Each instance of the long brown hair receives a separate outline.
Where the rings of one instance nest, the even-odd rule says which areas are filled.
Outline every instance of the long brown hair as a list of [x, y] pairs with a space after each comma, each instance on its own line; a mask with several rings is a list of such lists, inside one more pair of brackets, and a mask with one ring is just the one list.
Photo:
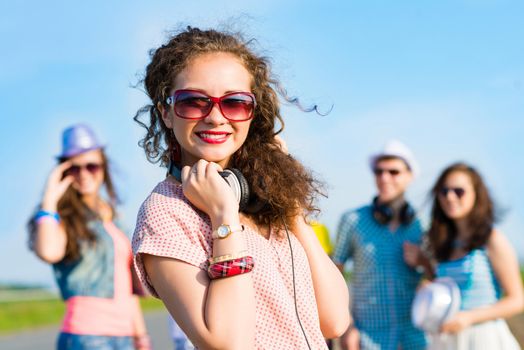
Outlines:
[[[80, 243], [84, 241], [94, 245], [96, 241], [96, 235], [88, 228], [88, 221], [98, 218], [97, 213], [93, 212], [83, 201], [80, 194], [70, 185], [60, 200], [57, 205], [57, 210], [66, 233], [67, 237], [66, 252], [64, 258], [65, 261], [73, 261], [78, 259], [81, 255], [80, 248]], [[115, 206], [118, 202], [118, 197], [115, 190], [109, 169], [108, 160], [103, 150], [104, 149], [100, 149], [103, 162], [104, 186], [109, 200], [108, 203], [111, 207], [114, 217], [115, 213]], [[32, 251], [36, 232], [36, 224], [33, 215], [28, 222], [29, 240], [29, 246]], [[68, 158], [64, 158], [59, 161], [64, 162]]]
[[[152, 103], [140, 108], [133, 119], [146, 129], [146, 134], [139, 144], [144, 149], [147, 159], [153, 163], [160, 162], [162, 166], [167, 166], [171, 160], [176, 161], [179, 156], [180, 149], [173, 133], [163, 122], [158, 106], [162, 105], [167, 108], [166, 99], [173, 86], [176, 76], [196, 57], [204, 54], [222, 52], [232, 54], [239, 58], [253, 78], [252, 91], [256, 98], [257, 104], [246, 141], [233, 156], [229, 165], [240, 170], [249, 182], [251, 191], [268, 204], [259, 212], [250, 216], [258, 225], [273, 225], [280, 229], [283, 225], [280, 218], [285, 220], [288, 225], [292, 226], [291, 218], [297, 214], [299, 210], [305, 210], [307, 214], [317, 210], [314, 204], [314, 200], [317, 194], [321, 194], [321, 185], [296, 159], [283, 153], [275, 136], [283, 130], [284, 122], [281, 115], [277, 92], [287, 101], [302, 108], [296, 98], [289, 98], [277, 79], [271, 76], [268, 58], [257, 56], [251, 48], [255, 40], [245, 41], [241, 34], [224, 32], [188, 27], [177, 34], [173, 35], [167, 43], [155, 50], [150, 51], [151, 60], [146, 69], [145, 77], [142, 82]], [[280, 127], [275, 131], [277, 121]], [[315, 106], [307, 111], [316, 110]], [[146, 120], [141, 120], [144, 115]]]
[[467, 252], [485, 245], [490, 237], [495, 221], [495, 213], [494, 204], [487, 188], [482, 178], [477, 170], [470, 166], [464, 163], [456, 163], [447, 167], [441, 174], [431, 191], [431, 195], [433, 199], [433, 204], [431, 216], [431, 224], [428, 235], [431, 250], [438, 261], [444, 261], [450, 258], [458, 232], [455, 223], [451, 219], [447, 217], [439, 202], [438, 197], [446, 179], [451, 173], [460, 172], [468, 175], [471, 180], [476, 197], [472, 211], [468, 215], [467, 220], [468, 226], [471, 231], [471, 235], [468, 241], [464, 243], [464, 248]]

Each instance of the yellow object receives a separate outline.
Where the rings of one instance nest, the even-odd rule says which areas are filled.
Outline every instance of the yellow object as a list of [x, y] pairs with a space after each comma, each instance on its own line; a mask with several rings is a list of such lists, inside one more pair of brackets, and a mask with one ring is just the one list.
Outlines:
[[332, 253], [333, 249], [330, 238], [329, 231], [326, 226], [318, 222], [314, 221], [313, 220], [310, 224], [314, 231], [319, 241], [325, 252], [329, 255]]

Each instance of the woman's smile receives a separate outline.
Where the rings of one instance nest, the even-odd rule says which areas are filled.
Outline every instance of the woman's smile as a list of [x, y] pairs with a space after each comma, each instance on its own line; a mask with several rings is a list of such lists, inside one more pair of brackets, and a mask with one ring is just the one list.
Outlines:
[[229, 137], [231, 134], [230, 132], [220, 131], [214, 131], [209, 130], [205, 131], [201, 131], [195, 132], [196, 136], [202, 141], [206, 143], [213, 144], [221, 144], [227, 141]]

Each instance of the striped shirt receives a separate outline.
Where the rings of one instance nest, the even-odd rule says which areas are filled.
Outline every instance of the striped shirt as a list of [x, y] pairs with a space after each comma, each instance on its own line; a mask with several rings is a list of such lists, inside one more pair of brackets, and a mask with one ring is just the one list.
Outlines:
[[427, 343], [422, 332], [413, 327], [410, 316], [411, 306], [421, 275], [403, 261], [403, 242], [421, 244], [423, 233], [422, 226], [418, 217], [408, 225], [401, 225], [395, 232], [391, 232], [387, 225], [381, 225], [373, 217], [372, 206], [368, 205], [345, 213], [340, 220], [333, 259], [336, 264], [344, 264], [350, 259], [353, 263], [350, 287], [352, 302], [352, 314], [357, 328], [361, 332], [361, 349], [386, 349], [397, 350], [400, 345], [403, 350], [424, 349]]
[[501, 295], [501, 290], [493, 271], [485, 249], [474, 249], [462, 258], [450, 261], [440, 262], [437, 267], [436, 273], [437, 277], [451, 277], [457, 284], [461, 293], [461, 310], [469, 310], [496, 303]]

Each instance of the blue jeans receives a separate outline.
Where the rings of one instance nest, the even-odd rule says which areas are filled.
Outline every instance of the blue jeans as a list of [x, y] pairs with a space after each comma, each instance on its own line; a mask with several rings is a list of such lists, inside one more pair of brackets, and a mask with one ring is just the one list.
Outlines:
[[173, 338], [174, 344], [174, 350], [193, 350], [195, 349], [191, 342], [186, 338], [187, 339], [179, 338], [175, 338], [174, 340]]
[[82, 335], [66, 333], [61, 332], [59, 335], [57, 346], [57, 350], [135, 350], [132, 336], [109, 336], [87, 335]]

